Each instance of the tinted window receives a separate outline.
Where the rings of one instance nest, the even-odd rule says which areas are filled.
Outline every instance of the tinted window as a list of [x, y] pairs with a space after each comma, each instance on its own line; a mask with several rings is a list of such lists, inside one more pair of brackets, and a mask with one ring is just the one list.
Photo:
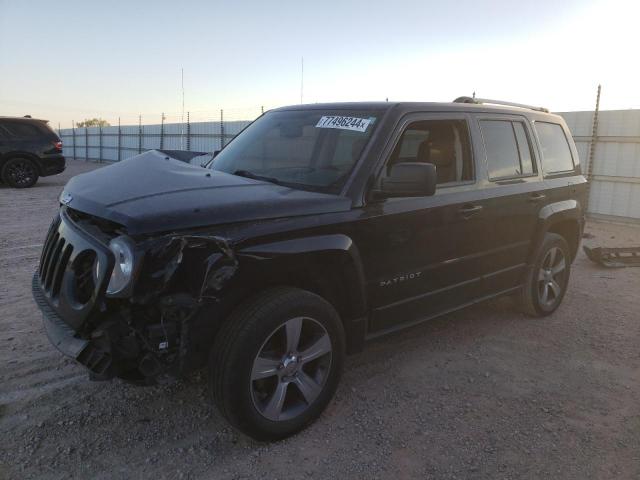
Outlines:
[[523, 124], [519, 122], [513, 122], [513, 126], [516, 137], [520, 159], [521, 172], [525, 175], [534, 173], [535, 169], [533, 163], [530, 144]]
[[486, 120], [480, 122], [486, 150], [490, 178], [496, 178], [517, 176], [521, 175], [518, 149], [511, 121], [492, 121]]
[[35, 125], [28, 123], [24, 122], [7, 122], [2, 124], [5, 129], [11, 136], [21, 138], [25, 138], [37, 136], [41, 135], [41, 133]]
[[523, 176], [533, 174], [535, 170], [529, 140], [522, 122], [485, 120], [480, 122], [487, 155], [489, 177], [493, 179], [499, 178]]
[[559, 124], [555, 124], [543, 122], [536, 122], [535, 127], [541, 144], [544, 170], [547, 173], [560, 172], [573, 170], [574, 166], [568, 142], [563, 129]]
[[418, 162], [431, 163], [436, 166], [437, 178], [437, 183], [441, 184], [468, 181], [473, 179], [472, 159], [469, 144], [469, 138], [466, 120], [429, 120], [410, 123], [404, 131], [387, 164], [386, 174], [388, 175], [395, 164], [402, 162]]

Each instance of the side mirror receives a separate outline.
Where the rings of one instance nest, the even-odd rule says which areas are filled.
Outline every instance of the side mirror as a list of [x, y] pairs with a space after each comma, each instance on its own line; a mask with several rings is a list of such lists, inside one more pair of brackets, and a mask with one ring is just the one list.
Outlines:
[[377, 192], [379, 196], [386, 197], [401, 197], [430, 196], [435, 193], [437, 180], [436, 168], [435, 164], [415, 162], [401, 162], [393, 166], [389, 176], [382, 179], [381, 189]]
[[215, 158], [220, 152], [220, 150], [215, 150], [213, 153], [213, 157], [211, 158]]

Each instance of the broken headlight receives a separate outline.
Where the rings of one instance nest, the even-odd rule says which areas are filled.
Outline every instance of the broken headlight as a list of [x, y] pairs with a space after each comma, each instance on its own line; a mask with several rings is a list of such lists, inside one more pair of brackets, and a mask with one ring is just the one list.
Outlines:
[[116, 295], [121, 293], [127, 289], [131, 284], [135, 263], [135, 251], [133, 241], [125, 236], [120, 236], [110, 240], [109, 247], [114, 255], [115, 260], [113, 269], [106, 293], [109, 295]]

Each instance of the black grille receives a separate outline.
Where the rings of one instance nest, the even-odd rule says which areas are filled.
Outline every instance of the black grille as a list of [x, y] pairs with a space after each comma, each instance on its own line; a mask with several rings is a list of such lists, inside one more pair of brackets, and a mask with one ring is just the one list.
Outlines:
[[35, 276], [42, 296], [62, 320], [76, 331], [80, 329], [95, 307], [99, 303], [106, 288], [106, 280], [112, 271], [113, 259], [107, 245], [73, 222], [63, 207], [51, 224], [44, 243], [39, 266]]
[[73, 252], [73, 247], [59, 232], [60, 219], [58, 216], [52, 223], [47, 235], [40, 260], [39, 272], [39, 276], [42, 288], [49, 297], [54, 298], [58, 295], [65, 270], [70, 257]]

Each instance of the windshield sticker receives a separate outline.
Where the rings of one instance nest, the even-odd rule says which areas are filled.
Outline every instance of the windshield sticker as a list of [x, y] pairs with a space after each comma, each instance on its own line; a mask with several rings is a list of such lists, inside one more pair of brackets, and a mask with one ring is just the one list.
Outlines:
[[367, 128], [372, 122], [371, 118], [367, 119], [354, 117], [340, 116], [322, 116], [316, 126], [318, 128], [328, 128], [341, 129], [361, 132], [365, 132]]

